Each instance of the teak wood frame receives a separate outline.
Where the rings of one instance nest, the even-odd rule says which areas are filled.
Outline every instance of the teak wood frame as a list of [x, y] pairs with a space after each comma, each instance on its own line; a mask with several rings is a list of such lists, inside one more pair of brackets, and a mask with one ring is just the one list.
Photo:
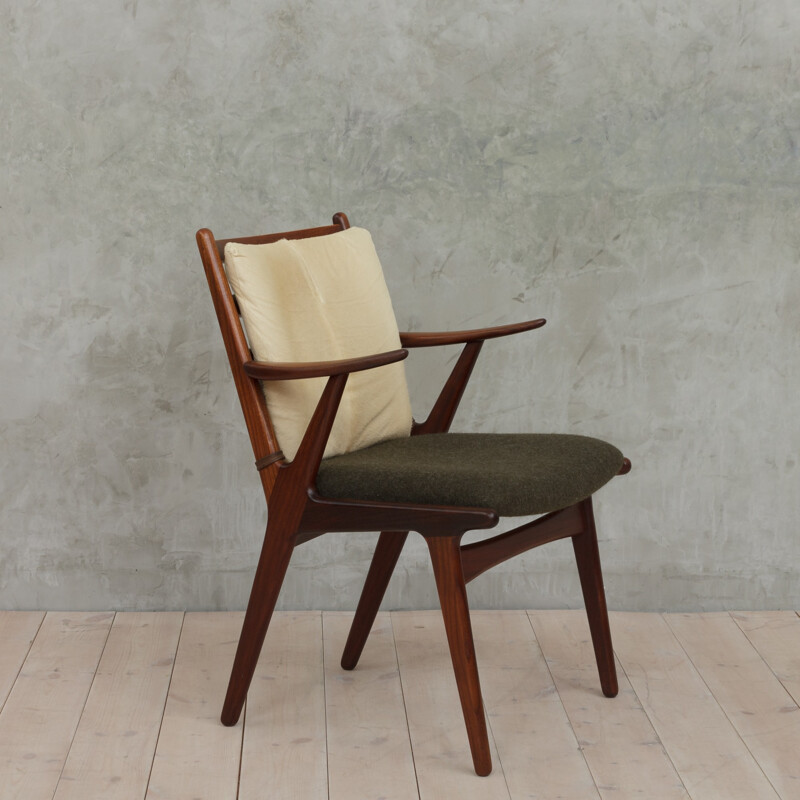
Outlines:
[[[294, 546], [328, 532], [381, 531], [342, 657], [343, 669], [355, 668], [409, 531], [420, 532], [429, 549], [459, 694], [476, 774], [487, 775], [492, 769], [465, 584], [493, 566], [537, 546], [566, 537], [572, 538], [602, 689], [606, 696], [616, 696], [618, 689], [591, 498], [528, 522], [505, 534], [463, 546], [460, 540], [466, 531], [492, 528], [500, 519], [494, 509], [324, 498], [316, 491], [316, 475], [349, 374], [406, 359], [409, 348], [457, 344], [465, 346], [426, 421], [412, 425], [411, 435], [448, 432], [484, 340], [542, 327], [544, 319], [470, 331], [400, 334], [401, 350], [338, 361], [306, 363], [254, 362], [223, 266], [224, 248], [228, 241], [253, 244], [334, 234], [350, 226], [346, 214], [336, 213], [330, 226], [252, 237], [216, 241], [208, 228], [198, 231], [197, 240], [269, 510], [267, 526], [221, 716], [222, 723], [229, 726], [238, 721]], [[268, 413], [260, 381], [312, 378], [329, 378], [293, 462], [285, 461]], [[631, 469], [627, 458], [619, 474]]]

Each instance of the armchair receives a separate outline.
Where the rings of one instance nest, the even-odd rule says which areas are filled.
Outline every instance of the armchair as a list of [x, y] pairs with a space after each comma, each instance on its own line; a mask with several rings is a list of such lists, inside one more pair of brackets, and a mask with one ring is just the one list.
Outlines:
[[[591, 496], [615, 475], [629, 471], [630, 463], [614, 446], [590, 437], [546, 434], [454, 434], [448, 432], [484, 341], [542, 328], [544, 318], [479, 330], [442, 333], [397, 332], [371, 239], [339, 212], [330, 226], [245, 238], [216, 240], [209, 229], [199, 230], [197, 240], [269, 510], [267, 527], [221, 717], [225, 726], [237, 723], [294, 547], [329, 532], [381, 531], [342, 657], [342, 668], [355, 669], [409, 530], [424, 536], [430, 554], [475, 770], [478, 775], [490, 774], [491, 760], [465, 584], [497, 564], [534, 547], [569, 536], [573, 544], [603, 692], [610, 698], [617, 694], [617, 684]], [[378, 293], [363, 308], [388, 307], [389, 332], [377, 321], [379, 335], [354, 347], [340, 327], [356, 317], [347, 309], [328, 325], [318, 344], [322, 360], [274, 360], [263, 357], [283, 323], [296, 326], [288, 345], [306, 341], [313, 316], [299, 328], [294, 314], [309, 313], [293, 281], [307, 281], [310, 302], [320, 300], [320, 313], [334, 315], [353, 289], [345, 277]], [[463, 349], [426, 420], [412, 421], [401, 364], [412, 348], [463, 344]], [[465, 531], [493, 528], [501, 516], [539, 516], [502, 535], [462, 546]], [[259, 328], [263, 307], [260, 280], [268, 275], [270, 303], [277, 287], [289, 286], [271, 309], [264, 346]], [[312, 411], [297, 431], [291, 430], [291, 415], [304, 403]], [[371, 411], [365, 404], [387, 381], [393, 387]], [[338, 359], [324, 354], [326, 346], [342, 340]], [[317, 402], [289, 392], [303, 383]], [[388, 342], [382, 352], [370, 353], [369, 341]], [[297, 443], [290, 455], [284, 441]], [[349, 425], [351, 440], [339, 433]]]

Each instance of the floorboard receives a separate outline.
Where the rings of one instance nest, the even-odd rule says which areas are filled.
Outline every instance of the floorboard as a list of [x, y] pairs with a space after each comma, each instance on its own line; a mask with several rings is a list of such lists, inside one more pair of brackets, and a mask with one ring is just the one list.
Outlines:
[[691, 797], [695, 800], [767, 800], [778, 796], [661, 615], [628, 613], [615, 613], [611, 621], [616, 651], [628, 678]]
[[665, 618], [702, 678], [779, 795], [784, 798], [800, 798], [800, 708], [728, 613], [711, 614], [668, 614]]
[[553, 682], [525, 611], [501, 613], [477, 611], [472, 613], [474, 634], [485, 705], [500, 759], [496, 767], [503, 770], [512, 800], [519, 798], [590, 800], [599, 796], [585, 759]]
[[83, 800], [95, 797], [107, 800], [127, 800], [144, 797], [159, 731], [183, 617], [181, 613], [118, 613], [115, 617], [55, 794], [55, 800]]
[[615, 699], [607, 698], [602, 694], [586, 614], [582, 611], [547, 611], [529, 613], [532, 623], [567, 715], [603, 799], [610, 800], [652, 800], [654, 786], [658, 787], [658, 800], [686, 800], [688, 794], [625, 673], [617, 663], [619, 694]]
[[294, 612], [274, 615], [249, 692], [246, 706], [239, 800], [328, 800], [328, 788], [323, 661], [322, 618], [320, 612]]
[[458, 798], [462, 800], [509, 800], [510, 796], [490, 731], [493, 772], [483, 779], [475, 776], [441, 614], [437, 611], [392, 613], [392, 619], [412, 747], [421, 800], [441, 800], [445, 798]]
[[356, 670], [344, 672], [339, 664], [352, 613], [305, 611], [275, 613], [240, 723], [230, 729], [220, 725], [219, 716], [242, 623], [242, 613], [84, 613], [0, 612], [0, 800], [423, 800], [745, 800], [800, 800], [800, 617], [794, 611], [705, 614], [611, 614], [612, 629], [621, 693], [613, 699], [602, 696], [584, 611], [473, 611], [473, 629], [489, 730], [494, 772], [484, 779], [474, 774], [441, 615], [438, 611], [380, 613]]
[[800, 706], [800, 617], [793, 611], [779, 611], [775, 612], [758, 612], [731, 614], [734, 620], [786, 689], [792, 696], [795, 702]]
[[325, 644], [325, 686], [328, 738], [330, 800], [351, 800], [355, 798], [382, 798], [386, 800], [413, 800], [418, 797], [417, 786], [391, 620], [389, 613], [378, 615], [367, 644], [357, 667], [352, 671], [344, 671], [339, 663], [353, 614], [325, 613], [324, 618]]
[[219, 722], [219, 717], [243, 617], [240, 612], [223, 613], [186, 613], [183, 625], [146, 797], [151, 800], [233, 800], [237, 797], [243, 726], [241, 719], [235, 727], [225, 727]]
[[0, 715], [0, 784], [3, 800], [52, 799], [77, 727], [114, 617], [113, 613], [88, 613], [50, 612], [44, 619]]
[[0, 711], [2, 709], [44, 618], [44, 612], [1, 611], [0, 616], [0, 641], [3, 645], [0, 649]]

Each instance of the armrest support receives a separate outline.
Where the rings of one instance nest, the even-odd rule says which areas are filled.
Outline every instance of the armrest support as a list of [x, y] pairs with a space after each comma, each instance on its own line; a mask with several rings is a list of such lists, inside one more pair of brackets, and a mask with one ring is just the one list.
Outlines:
[[334, 361], [312, 362], [271, 362], [249, 361], [244, 363], [243, 368], [247, 375], [254, 379], [270, 381], [275, 380], [288, 380], [323, 377], [328, 377], [366, 370], [401, 361], [408, 356], [408, 352], [405, 348], [383, 353]]
[[542, 327], [546, 323], [546, 319], [537, 319], [522, 322], [487, 328], [461, 331], [441, 332], [400, 332], [401, 343], [403, 347], [425, 347], [473, 342], [510, 335]]
[[[386, 365], [403, 360], [409, 355], [405, 348], [388, 352], [347, 359], [323, 362], [244, 362], [243, 369], [249, 377], [261, 380], [289, 380], [307, 378], [328, 377], [327, 381], [293, 461], [284, 467], [276, 480], [275, 492], [299, 496], [306, 493], [313, 485], [336, 415], [348, 377], [352, 373]], [[298, 501], [296, 508], [302, 509], [304, 504]]]
[[413, 424], [412, 435], [447, 432], [450, 427], [484, 340], [513, 334], [541, 327], [547, 322], [542, 318], [523, 322], [488, 328], [453, 332], [401, 333], [400, 338], [404, 347], [423, 347], [463, 343], [464, 348], [427, 419], [423, 422]]
[[466, 343], [461, 354], [428, 416], [424, 422], [413, 424], [411, 434], [446, 433], [449, 429], [474, 366], [483, 344], [482, 339]]

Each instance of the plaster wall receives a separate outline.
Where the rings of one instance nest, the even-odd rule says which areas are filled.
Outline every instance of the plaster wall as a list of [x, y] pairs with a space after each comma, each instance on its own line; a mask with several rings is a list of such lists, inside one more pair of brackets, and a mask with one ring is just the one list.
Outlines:
[[[800, 608], [800, 467], [799, 88], [800, 4], [786, 0], [566, 0], [278, 2], [189, 0], [40, 3], [0, 1], [0, 262], [3, 290], [0, 294], [0, 608], [243, 608], [267, 515], [192, 234], [205, 225], [221, 236], [322, 224], [338, 209], [373, 232], [402, 329], [472, 328], [545, 315], [545, 329], [485, 346], [455, 430], [574, 432], [609, 438], [631, 458], [635, 468], [596, 496], [609, 605], [633, 610]], [[354, 608], [375, 536], [326, 536], [297, 550], [281, 598], [283, 608]], [[562, 541], [505, 564], [470, 584], [472, 605], [498, 608], [578, 605], [581, 599], [568, 543]], [[403, 555], [385, 605], [430, 608], [437, 600], [424, 546], [417, 536]], [[417, 352], [407, 363], [416, 414], [423, 417], [457, 352]]]

